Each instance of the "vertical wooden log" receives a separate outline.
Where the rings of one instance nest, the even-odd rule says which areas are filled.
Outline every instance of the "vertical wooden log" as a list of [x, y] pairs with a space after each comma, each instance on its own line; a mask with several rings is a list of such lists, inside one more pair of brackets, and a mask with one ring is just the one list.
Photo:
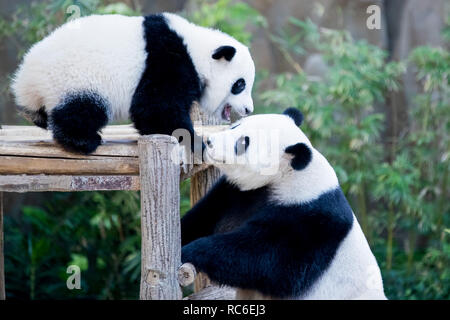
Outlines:
[[[217, 168], [211, 167], [192, 176], [190, 182], [190, 201], [192, 206], [202, 198], [219, 178], [220, 176], [220, 172]], [[200, 112], [198, 104], [194, 104], [191, 113], [191, 117], [194, 122], [201, 122], [202, 125], [217, 125], [221, 122], [211, 116], [204, 115]], [[194, 291], [198, 292], [211, 284], [209, 279], [204, 273], [199, 273], [196, 278], [194, 284]]]
[[3, 229], [4, 231], [3, 222], [3, 192], [0, 192], [0, 300], [5, 300], [6, 298], [5, 288], [4, 259], [4, 238]]
[[[198, 173], [191, 177], [190, 188], [190, 201], [192, 206], [202, 198], [212, 186], [220, 177], [220, 172], [217, 168], [211, 167]], [[194, 284], [194, 292], [198, 292], [207, 287], [211, 285], [211, 283], [209, 279], [204, 273], [200, 272], [195, 279]]]
[[141, 200], [141, 216], [142, 246], [140, 299], [147, 300], [174, 299], [181, 299], [182, 295], [177, 278], [178, 268], [181, 264], [181, 238], [179, 204], [180, 200], [179, 189], [180, 165], [171, 159], [172, 150], [178, 147], [178, 142], [174, 137], [163, 135], [142, 136], [138, 141], [140, 165]]
[[[212, 186], [220, 177], [220, 171], [214, 167], [210, 167], [207, 169], [199, 172], [191, 177], [190, 190], [190, 200], [192, 206], [203, 197]], [[191, 117], [194, 122], [199, 122], [203, 125], [217, 125], [221, 122], [212, 117], [201, 114], [198, 104], [194, 104], [192, 108]]]

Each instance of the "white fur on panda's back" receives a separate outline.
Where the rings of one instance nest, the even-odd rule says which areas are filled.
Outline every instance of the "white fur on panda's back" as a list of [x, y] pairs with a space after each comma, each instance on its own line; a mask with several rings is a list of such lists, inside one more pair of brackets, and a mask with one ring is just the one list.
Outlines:
[[93, 90], [108, 100], [111, 107], [112, 116], [116, 118], [127, 118], [132, 97], [145, 67], [146, 54], [143, 30], [143, 17], [129, 17], [118, 15], [104, 15], [102, 16], [90, 16], [78, 19], [65, 24], [56, 30], [50, 35], [34, 45], [25, 56], [22, 64], [16, 73], [13, 82], [12, 89], [16, 97], [17, 104], [32, 110], [36, 110], [43, 106], [49, 111], [59, 103], [61, 99], [66, 93], [81, 90]]
[[354, 217], [353, 224], [348, 234], [339, 246], [335, 256], [330, 265], [305, 296], [299, 298], [301, 299], [316, 300], [325, 300], [334, 299], [338, 300], [359, 299], [369, 300], [386, 299], [384, 294], [381, 273], [376, 260], [370, 249], [369, 245], [355, 216]]

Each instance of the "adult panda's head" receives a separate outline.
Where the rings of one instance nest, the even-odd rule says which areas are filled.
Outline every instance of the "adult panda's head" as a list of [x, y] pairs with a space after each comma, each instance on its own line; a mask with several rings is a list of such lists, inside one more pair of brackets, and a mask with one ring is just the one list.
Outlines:
[[298, 203], [312, 200], [324, 193], [338, 187], [338, 182], [335, 172], [328, 162], [314, 147], [299, 127], [303, 119], [302, 114], [297, 109], [289, 108], [282, 114], [270, 114], [256, 115], [245, 118], [231, 125], [229, 129], [211, 135], [207, 140], [206, 159], [221, 169], [229, 181], [237, 186], [242, 190], [251, 190], [266, 186], [270, 187], [273, 199], [285, 203]]
[[255, 66], [248, 47], [244, 45], [229, 35], [218, 30], [201, 27], [191, 23], [177, 15], [164, 13], [170, 26], [183, 38], [202, 83], [202, 94], [199, 102], [204, 113], [226, 121], [230, 120], [232, 112], [240, 118], [248, 115], [253, 112], [253, 101], [251, 95], [255, 74]]

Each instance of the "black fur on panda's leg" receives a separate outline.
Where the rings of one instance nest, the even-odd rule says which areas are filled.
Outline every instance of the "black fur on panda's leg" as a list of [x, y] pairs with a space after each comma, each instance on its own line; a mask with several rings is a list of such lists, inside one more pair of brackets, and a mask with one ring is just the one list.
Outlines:
[[109, 112], [106, 100], [96, 93], [90, 92], [83, 92], [67, 95], [60, 104], [53, 108], [50, 114], [50, 128], [53, 132], [54, 139], [62, 146], [69, 151], [85, 154], [93, 153], [101, 143], [101, 137], [98, 132], [108, 123], [109, 118], [108, 116]]

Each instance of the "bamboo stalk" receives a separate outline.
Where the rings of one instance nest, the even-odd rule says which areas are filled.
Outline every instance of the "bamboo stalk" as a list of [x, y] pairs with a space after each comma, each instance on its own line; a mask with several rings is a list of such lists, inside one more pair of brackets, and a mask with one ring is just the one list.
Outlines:
[[362, 229], [368, 240], [370, 242], [371, 237], [371, 233], [369, 229], [368, 217], [367, 213], [367, 209], [365, 195], [365, 188], [363, 183], [362, 182], [360, 191], [357, 196], [358, 202], [358, 206], [360, 211], [361, 221], [361, 225]]
[[416, 231], [415, 229], [411, 229], [408, 233], [408, 244], [409, 248], [407, 256], [407, 273], [409, 274], [411, 273], [413, 264], [415, 251], [416, 237]]
[[442, 180], [441, 192], [441, 196], [439, 200], [438, 209], [438, 214], [437, 229], [440, 234], [440, 242], [443, 247], [444, 241], [445, 232], [444, 229], [445, 229], [443, 224], [445, 212], [445, 202], [446, 204], [448, 200], [447, 196], [448, 178], [449, 167], [448, 169], [448, 165], [444, 170], [444, 174]]
[[392, 266], [393, 254], [393, 236], [395, 224], [395, 217], [392, 203], [389, 203], [388, 220], [388, 224], [387, 228], [388, 230], [388, 234], [386, 252], [386, 268], [387, 270], [391, 270]]

